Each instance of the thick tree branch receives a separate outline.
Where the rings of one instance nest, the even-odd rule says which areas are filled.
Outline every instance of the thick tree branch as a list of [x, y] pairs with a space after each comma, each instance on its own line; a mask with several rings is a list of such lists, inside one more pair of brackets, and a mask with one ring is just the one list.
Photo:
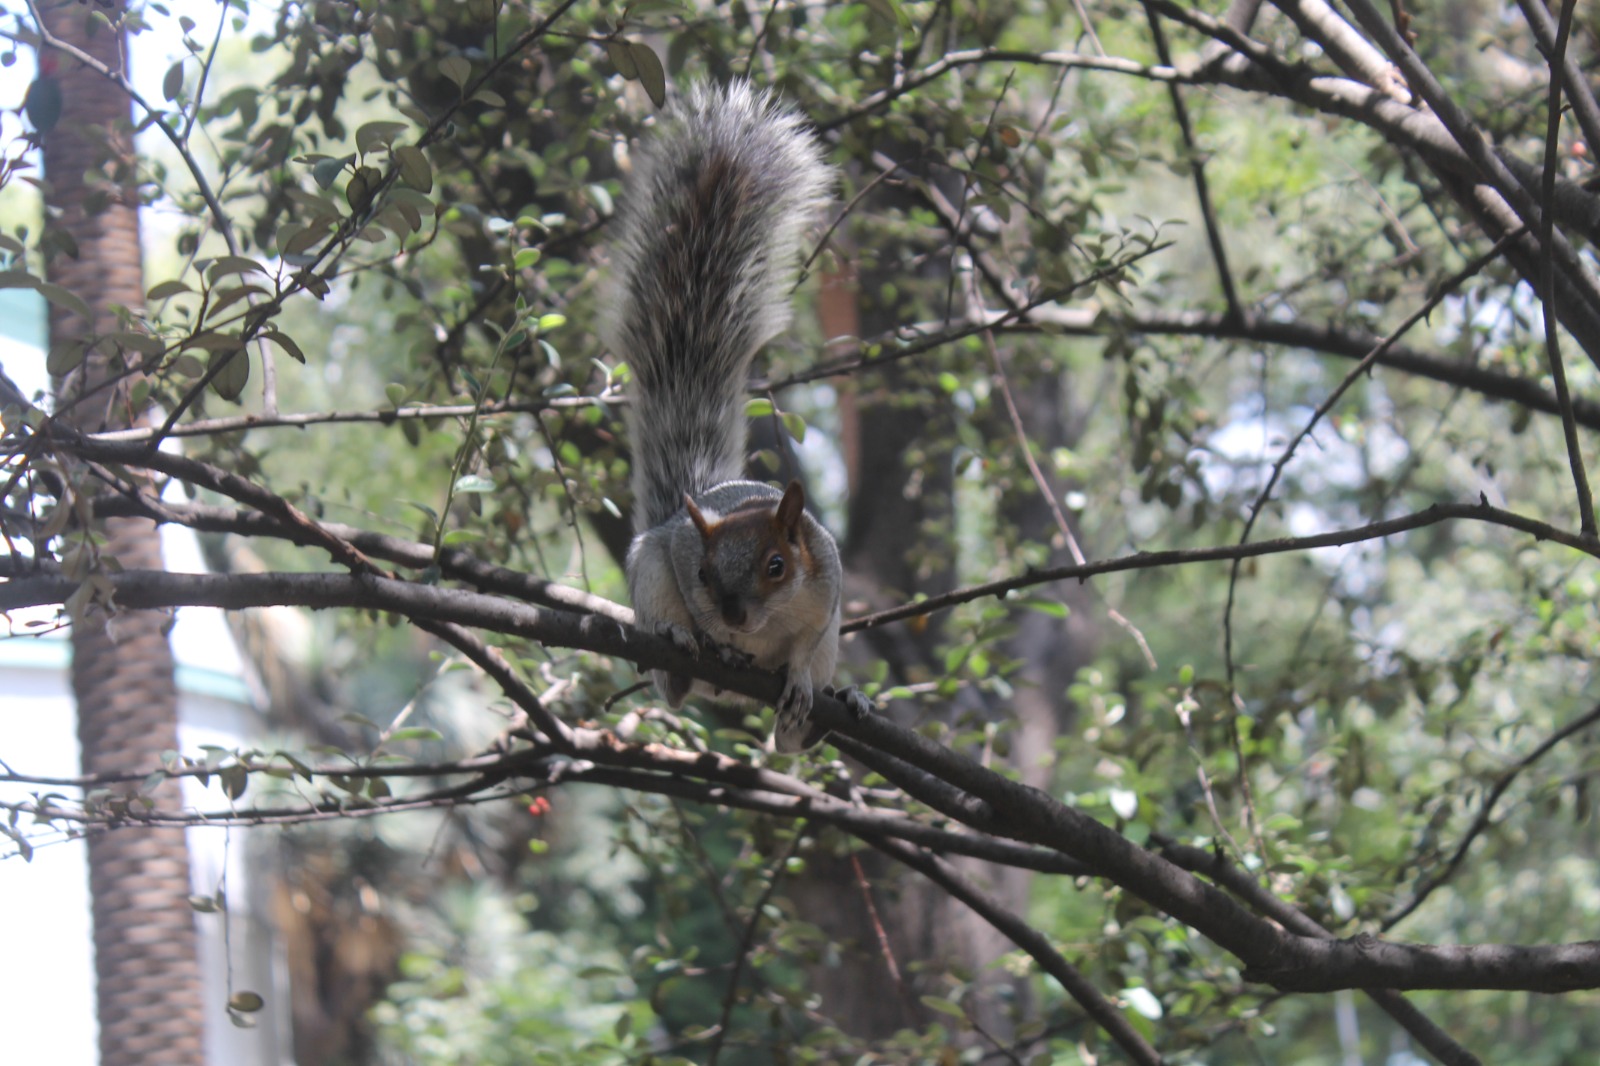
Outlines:
[[[337, 523], [323, 522], [320, 527], [328, 534], [348, 543], [367, 556], [419, 571], [438, 564], [442, 577], [469, 585], [476, 589], [548, 607], [576, 610], [632, 625], [632, 609], [591, 593], [487, 562], [462, 549], [446, 547], [436, 555], [432, 545]], [[287, 525], [265, 514], [208, 504], [175, 504], [140, 496], [103, 496], [94, 501], [95, 516], [141, 516], [207, 533], [225, 533], [248, 537], [269, 537], [308, 547], [319, 546], [318, 540], [301, 527]]]
[[[968, 823], [974, 829], [1058, 850], [1202, 933], [1243, 960], [1251, 977], [1287, 990], [1329, 990], [1342, 987], [1524, 988], [1545, 991], [1600, 986], [1600, 945], [1434, 948], [1386, 944], [1369, 937], [1338, 943], [1307, 941], [1259, 921], [1220, 890], [1165, 862], [1092, 818], [875, 715], [858, 721], [834, 698], [819, 695], [812, 711], [821, 724], [879, 749], [983, 801], [988, 810]], [[703, 677], [720, 687], [772, 702], [782, 686], [778, 676], [729, 669], [710, 657], [703, 662], [681, 654], [666, 638], [648, 637], [611, 622], [508, 602], [479, 594], [411, 584], [369, 574], [263, 575], [215, 576], [129, 572], [109, 576], [120, 606], [139, 608], [195, 603], [234, 608], [287, 602], [316, 607], [361, 606], [392, 611], [411, 618], [479, 626], [559, 646], [624, 657], [645, 666]], [[65, 599], [75, 583], [39, 576], [0, 584], [0, 607]], [[520, 771], [502, 766], [482, 779], [479, 789]], [[716, 756], [681, 753], [691, 761]], [[565, 772], [552, 765], [552, 782]], [[459, 794], [475, 791], [470, 782]]]

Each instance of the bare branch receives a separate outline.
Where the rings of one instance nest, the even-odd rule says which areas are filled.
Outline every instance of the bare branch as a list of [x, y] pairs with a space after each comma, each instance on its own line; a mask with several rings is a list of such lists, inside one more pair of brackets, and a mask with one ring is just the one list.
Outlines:
[[1443, 868], [1426, 878], [1415, 890], [1411, 898], [1384, 917], [1380, 924], [1380, 929], [1389, 930], [1416, 911], [1433, 893], [1452, 879], [1475, 840], [1488, 828], [1496, 805], [1509, 787], [1521, 774], [1539, 761], [1563, 741], [1600, 721], [1600, 704], [1564, 725], [1498, 777], [1483, 800], [1478, 813]]
[[[1180, 84], [1169, 81], [1168, 90], [1175, 116], [1188, 158], [1189, 167], [1209, 246], [1216, 268], [1218, 281], [1223, 293], [1227, 318], [1236, 319], [1242, 315], [1242, 304], [1237, 293], [1205, 171], [1204, 164], [1194, 133]], [[1147, 4], [1145, 12], [1160, 63], [1165, 66], [1174, 66], [1159, 14]]]
[[1034, 959], [1044, 971], [1056, 979], [1073, 999], [1123, 1050], [1133, 1062], [1157, 1066], [1165, 1060], [1133, 1026], [1122, 1011], [1112, 1003], [1075, 967], [1058, 952], [1045, 936], [971, 883], [949, 864], [937, 857], [898, 841], [867, 837], [868, 843], [906, 865], [918, 871], [964, 904]]
[[1587, 142], [1591, 147], [1600, 146], [1600, 109], [1588, 79], [1575, 61], [1557, 46], [1559, 31], [1546, 6], [1534, 0], [1517, 0], [1517, 5], [1526, 19], [1540, 49], [1550, 61], [1553, 71], [1559, 68], [1561, 85], [1573, 108], [1574, 115]]
[[1561, 405], [1564, 436], [1583, 532], [1592, 537], [1596, 532], [1594, 503], [1577, 435], [1564, 362], [1561, 353], [1556, 313], [1558, 296], [1555, 275], [1554, 211], [1549, 206], [1553, 202], [1559, 155], [1559, 138], [1562, 108], [1562, 81], [1557, 72], [1562, 70], [1573, 18], [1574, 0], [1564, 0], [1552, 56], [1543, 180], [1541, 185], [1542, 201], [1545, 206], [1540, 234], [1541, 295], [1546, 347], [1556, 394]]
[[[1283, 450], [1251, 505], [1239, 541], [1246, 542], [1287, 465], [1301, 444], [1351, 387], [1407, 332], [1430, 314], [1450, 293], [1497, 258], [1513, 235], [1508, 235], [1437, 288], [1427, 299], [1347, 373], [1340, 383], [1315, 410], [1298, 433]], [[1224, 658], [1229, 686], [1233, 687], [1235, 671], [1233, 652], [1233, 613], [1241, 562], [1236, 559], [1231, 569], [1223, 618]]]
[[1084, 580], [1101, 574], [1195, 563], [1221, 561], [1350, 544], [1383, 538], [1452, 520], [1473, 519], [1520, 530], [1542, 540], [1551, 540], [1600, 559], [1600, 547], [1581, 535], [1481, 502], [1475, 504], [1441, 503], [1407, 515], [1329, 533], [1204, 548], [1152, 551], [1075, 566], [1040, 569], [1020, 576], [968, 587], [848, 621], [843, 629], [847, 632], [875, 627], [989, 597], [997, 597], [1025, 588], [1062, 580]]

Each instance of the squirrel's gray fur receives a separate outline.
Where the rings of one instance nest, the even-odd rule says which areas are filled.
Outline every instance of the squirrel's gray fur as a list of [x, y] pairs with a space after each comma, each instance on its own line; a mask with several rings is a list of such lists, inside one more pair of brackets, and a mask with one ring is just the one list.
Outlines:
[[760, 346], [787, 327], [802, 232], [831, 192], [832, 173], [799, 115], [741, 81], [724, 88], [699, 85], [664, 115], [649, 141], [641, 148], [614, 224], [612, 303], [601, 332], [608, 349], [627, 361], [635, 381], [629, 409], [635, 532], [655, 527], [683, 509], [682, 497], [740, 477], [745, 464], [746, 420], [743, 413], [751, 363]]
[[[751, 364], [760, 346], [787, 326], [802, 232], [828, 196], [834, 176], [799, 115], [743, 82], [723, 88], [699, 86], [666, 112], [638, 156], [615, 222], [611, 307], [601, 329], [606, 345], [632, 369], [629, 412], [635, 536], [627, 558], [627, 576], [637, 624], [694, 653], [716, 644], [735, 661], [786, 674], [773, 741], [779, 751], [799, 751], [821, 736], [809, 723], [814, 691], [829, 686], [838, 652], [842, 569], [833, 537], [804, 508], [804, 490], [795, 482], [786, 490], [741, 479], [746, 447], [745, 397]], [[666, 701], [676, 708], [690, 691], [721, 695], [703, 683], [657, 669], [653, 678]], [[853, 710], [865, 714], [865, 698], [854, 692], [844, 697]]]

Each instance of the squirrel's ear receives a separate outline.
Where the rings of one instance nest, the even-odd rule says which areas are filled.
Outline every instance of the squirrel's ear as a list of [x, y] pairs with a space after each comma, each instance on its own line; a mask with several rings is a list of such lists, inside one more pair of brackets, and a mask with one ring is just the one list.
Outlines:
[[695, 526], [703, 539], [710, 539], [712, 531], [709, 523], [693, 499], [687, 492], [683, 497], [686, 510]]
[[805, 501], [803, 488], [798, 480], [791, 480], [785, 490], [776, 510], [776, 520], [780, 527], [792, 531], [797, 528], [805, 509]]

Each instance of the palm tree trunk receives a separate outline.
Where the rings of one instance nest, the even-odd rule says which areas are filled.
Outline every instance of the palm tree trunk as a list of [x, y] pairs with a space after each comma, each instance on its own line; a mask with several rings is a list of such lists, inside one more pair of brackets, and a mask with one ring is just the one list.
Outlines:
[[[198, 1066], [204, 1061], [200, 980], [186, 841], [181, 833], [125, 830], [95, 833], [87, 841], [93, 915], [101, 1066]], [[112, 304], [135, 309], [143, 304], [143, 288], [128, 99], [110, 80], [65, 57], [59, 69], [64, 101], [60, 124], [44, 138], [45, 200], [56, 216], [51, 225], [70, 237], [77, 253], [57, 252], [46, 265], [49, 279], [80, 295], [96, 313], [93, 325], [52, 306], [49, 343], [57, 347], [115, 327]], [[73, 677], [84, 774], [141, 771], [157, 765], [161, 751], [178, 748], [174, 665], [162, 612], [122, 611], [85, 618], [73, 627]], [[127, 425], [140, 415], [128, 409], [127, 381], [108, 387], [108, 381], [123, 368], [117, 356], [94, 351], [72, 375], [57, 384], [58, 410], [87, 431]], [[89, 23], [94, 6], [68, 2], [51, 6], [44, 19], [52, 32], [115, 69], [121, 69], [120, 35]], [[105, 523], [104, 554], [130, 570], [162, 567], [159, 533], [151, 522], [123, 518]]]

